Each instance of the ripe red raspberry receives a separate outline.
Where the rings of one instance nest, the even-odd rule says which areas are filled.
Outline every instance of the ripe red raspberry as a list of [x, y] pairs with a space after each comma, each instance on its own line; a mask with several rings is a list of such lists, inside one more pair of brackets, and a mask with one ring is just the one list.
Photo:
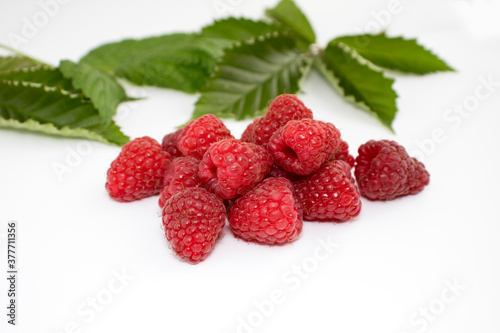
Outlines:
[[360, 146], [358, 150], [359, 155], [356, 159], [355, 175], [361, 194], [371, 200], [391, 200], [406, 195], [419, 193], [429, 182], [429, 175], [422, 163], [413, 158], [408, 155], [404, 147], [393, 141], [385, 140], [376, 141], [371, 140]]
[[178, 142], [178, 149], [186, 156], [193, 156], [199, 159], [202, 159], [204, 154], [213, 143], [222, 140], [222, 139], [233, 138], [229, 130], [220, 119], [211, 114], [206, 114], [195, 120], [190, 121], [183, 129], [177, 138]]
[[266, 145], [269, 141], [274, 132], [291, 120], [297, 120], [306, 118], [311, 119], [313, 118], [312, 111], [305, 106], [302, 101], [299, 100], [296, 95], [287, 94], [283, 94], [278, 96], [271, 102], [265, 115], [260, 120], [256, 120], [251, 124], [249, 126], [242, 137], [242, 141], [250, 142], [261, 145]]
[[253, 241], [270, 245], [291, 242], [297, 239], [302, 230], [303, 225], [301, 208], [293, 194], [293, 187], [291, 182], [284, 178], [267, 178], [252, 189], [245, 193], [236, 200], [228, 215], [228, 219], [234, 234], [246, 241]]
[[264, 147], [234, 139], [226, 139], [211, 145], [200, 164], [199, 175], [208, 190], [224, 199], [230, 199], [250, 189], [261, 181], [267, 174], [272, 164], [272, 159]]
[[270, 178], [272, 177], [276, 178], [281, 177], [285, 178], [291, 181], [292, 182], [297, 180], [301, 178], [302, 177], [298, 175], [291, 172], [286, 171], [282, 168], [278, 166], [275, 164], [273, 164], [266, 178]]
[[178, 192], [186, 188], [203, 186], [198, 174], [200, 160], [193, 157], [179, 157], [174, 159], [166, 171], [164, 178], [164, 187], [160, 194], [159, 203], [160, 208], [162, 208], [167, 200]]
[[222, 200], [213, 195], [203, 188], [188, 188], [177, 193], [168, 200], [162, 211], [164, 229], [166, 237], [175, 253], [182, 259], [192, 264], [196, 264], [204, 260], [213, 249], [216, 240], [225, 223], [226, 217], [226, 212]]
[[177, 142], [177, 138], [180, 133], [183, 129], [180, 129], [176, 131], [165, 135], [162, 141], [162, 150], [168, 152], [172, 159], [176, 158], [177, 157], [182, 157], [183, 155], [178, 148]]
[[141, 199], [147, 197], [160, 193], [163, 186], [163, 180], [164, 174], [170, 162], [170, 157], [168, 153], [163, 151], [160, 144], [155, 140], [146, 136], [147, 137], [136, 138], [123, 146], [119, 155], [112, 163], [107, 172], [107, 181], [105, 186], [111, 198], [121, 202], [128, 202]]
[[415, 170], [410, 173], [410, 177], [408, 178], [409, 190], [409, 194], [413, 195], [418, 193], [422, 191], [424, 187], [428, 185], [430, 180], [430, 176], [422, 162], [421, 162], [414, 158], [412, 158], [412, 161], [415, 162]]
[[319, 169], [322, 164], [337, 150], [340, 142], [340, 133], [333, 124], [310, 119], [303, 119], [299, 120], [291, 120], [287, 124], [276, 131], [272, 136], [267, 146], [269, 152], [274, 159], [274, 163], [281, 167], [285, 170], [300, 175], [308, 175]]
[[360, 196], [350, 172], [350, 167], [347, 162], [340, 160], [327, 162], [316, 172], [293, 183], [297, 197], [302, 207], [305, 220], [320, 221], [329, 221], [340, 222], [347, 221], [359, 215], [361, 208]]
[[243, 133], [240, 140], [244, 142], [255, 143], [254, 134], [255, 136], [254, 131], [255, 127], [257, 124], [262, 118], [258, 117], [260, 118], [255, 118], [252, 123], [249, 124]]
[[355, 164], [355, 160], [353, 156], [349, 154], [349, 147], [347, 142], [340, 139], [339, 149], [336, 151], [334, 153], [328, 160], [341, 160], [345, 161], [349, 164], [351, 168], [353, 168]]

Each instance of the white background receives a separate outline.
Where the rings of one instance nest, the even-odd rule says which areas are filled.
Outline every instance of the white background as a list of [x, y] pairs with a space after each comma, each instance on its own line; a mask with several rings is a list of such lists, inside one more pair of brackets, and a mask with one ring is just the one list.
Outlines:
[[[386, 333], [443, 332], [499, 332], [500, 292], [500, 230], [499, 189], [500, 60], [499, 7], [496, 1], [401, 1], [389, 18], [390, 1], [303, 1], [297, 2], [311, 20], [321, 46], [337, 35], [387, 30], [388, 34], [417, 38], [459, 71], [420, 77], [395, 73], [399, 112], [394, 123], [396, 134], [389, 133], [374, 117], [346, 102], [313, 72], [305, 83], [300, 97], [318, 118], [335, 123], [354, 150], [369, 139], [395, 139], [426, 163], [432, 182], [421, 194], [385, 203], [364, 201], [361, 215], [352, 223], [339, 224], [306, 222], [299, 241], [278, 248], [247, 243], [234, 238], [227, 226], [213, 253], [201, 264], [194, 266], [179, 261], [171, 252], [161, 230], [157, 197], [127, 204], [111, 201], [104, 188], [107, 167], [119, 152], [119, 148], [83, 140], [59, 138], [11, 130], [0, 130], [0, 310], [1, 332], [304, 332], [382, 332]], [[276, 0], [169, 1], [73, 0], [59, 5], [52, 16], [17, 49], [56, 66], [61, 59], [76, 60], [101, 43], [181, 31], [194, 31], [216, 19], [230, 14], [259, 19], [265, 8], [275, 6]], [[132, 96], [147, 96], [145, 100], [121, 105], [115, 120], [131, 138], [148, 135], [158, 140], [188, 119], [198, 96], [167, 90], [126, 86]], [[6, 222], [18, 221], [18, 319], [16, 328], [6, 324]], [[0, 43], [10, 45], [12, 33], [23, 36], [22, 28], [44, 10], [38, 1], [0, 0]], [[239, 137], [248, 122], [226, 121], [227, 126]], [[54, 165], [67, 165], [72, 171], [58, 176]], [[320, 246], [329, 242], [337, 245], [330, 253]], [[497, 82], [490, 92], [481, 79]], [[217, 4], [225, 3], [228, 13], [215, 9]], [[125, 272], [127, 277], [122, 283], [114, 277]], [[478, 100], [477, 92], [490, 95]], [[457, 105], [466, 111], [460, 114], [455, 111]]]

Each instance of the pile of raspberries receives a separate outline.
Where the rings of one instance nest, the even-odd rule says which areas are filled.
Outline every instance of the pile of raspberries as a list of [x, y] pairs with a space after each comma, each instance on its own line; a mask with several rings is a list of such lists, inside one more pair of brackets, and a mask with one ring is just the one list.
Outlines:
[[[183, 260], [194, 265], [203, 261], [212, 250], [227, 219], [235, 236], [244, 240], [269, 245], [289, 243], [298, 239], [303, 227], [303, 220], [339, 222], [349, 221], [359, 215], [361, 208], [360, 196], [373, 200], [385, 201], [420, 192], [429, 182], [429, 175], [423, 164], [408, 155], [404, 148], [395, 142], [386, 140], [369, 141], [359, 147], [356, 160], [349, 152], [348, 144], [342, 140], [340, 132], [333, 124], [313, 119], [313, 113], [294, 95], [282, 94], [271, 102], [265, 115], [254, 120], [246, 129], [240, 139], [236, 139], [220, 119], [213, 115], [208, 114], [190, 122], [182, 128], [164, 137], [161, 145], [148, 136], [135, 139], [124, 145], [118, 157], [112, 162], [107, 174], [106, 188], [111, 198], [124, 203], [160, 194], [159, 203], [162, 213], [163, 230], [172, 249]], [[354, 168], [355, 180], [350, 171]]]

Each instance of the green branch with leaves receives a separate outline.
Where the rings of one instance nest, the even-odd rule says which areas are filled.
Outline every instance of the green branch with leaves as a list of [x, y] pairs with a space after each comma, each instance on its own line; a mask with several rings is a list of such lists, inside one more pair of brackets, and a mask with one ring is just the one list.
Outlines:
[[372, 113], [390, 130], [397, 111], [396, 101], [397, 95], [392, 86], [395, 80], [387, 76], [383, 69], [421, 75], [440, 71], [454, 71], [444, 61], [412, 39], [389, 37], [385, 34], [344, 36], [332, 39], [324, 49], [317, 46], [315, 34], [307, 18], [292, 0], [281, 0], [276, 7], [266, 10], [266, 19], [259, 21], [232, 17], [214, 22], [197, 33], [178, 33], [137, 40], [125, 40], [100, 46], [87, 54], [77, 63], [65, 60], [56, 68], [21, 55], [0, 58], [0, 127], [30, 130], [56, 135], [80, 137], [118, 145], [128, 142], [129, 138], [123, 134], [113, 120], [118, 104], [131, 100], [116, 78], [122, 78], [135, 85], [163, 87], [201, 95], [194, 107], [192, 119], [210, 113], [222, 118], [247, 119], [264, 113], [270, 100], [283, 93], [297, 93], [311, 69], [318, 71], [328, 82], [348, 99]]

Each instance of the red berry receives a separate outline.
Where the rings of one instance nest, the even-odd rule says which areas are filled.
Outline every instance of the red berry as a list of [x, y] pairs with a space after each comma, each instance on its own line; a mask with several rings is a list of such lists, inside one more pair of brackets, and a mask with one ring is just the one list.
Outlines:
[[267, 178], [252, 189], [248, 191], [237, 199], [232, 207], [228, 216], [228, 220], [235, 235], [247, 241], [253, 241], [270, 245], [294, 241], [298, 238], [303, 226], [301, 209], [299, 204], [293, 194], [293, 187], [291, 182], [284, 178]]
[[172, 195], [167, 187], [164, 187], [160, 193], [160, 196], [158, 200], [158, 204], [160, 208], [163, 208], [168, 200], [172, 197]]
[[355, 160], [353, 156], [349, 154], [349, 147], [347, 142], [340, 139], [339, 149], [336, 151], [334, 153], [328, 160], [341, 160], [345, 161], [349, 164], [351, 168], [353, 168], [355, 164]]
[[284, 170], [284, 169], [280, 167], [275, 164], [274, 163], [271, 167], [270, 171], [266, 177], [269, 178], [273, 177], [275, 178], [282, 177], [287, 179], [293, 182], [301, 178], [301, 176]]
[[240, 140], [246, 142], [252, 143], [256, 143], [254, 137], [255, 136], [254, 131], [255, 127], [257, 124], [262, 118], [258, 117], [260, 118], [255, 118], [252, 123], [249, 124], [243, 133]]
[[186, 188], [203, 186], [198, 174], [200, 160], [193, 157], [179, 157], [174, 159], [166, 171], [164, 178], [164, 187], [160, 194], [159, 203], [160, 208], [162, 208], [168, 199], [178, 192]]
[[155, 140], [147, 136], [139, 138], [133, 140], [123, 146], [119, 155], [112, 163], [107, 172], [107, 181], [105, 186], [111, 198], [123, 202], [127, 202], [137, 200], [160, 193], [163, 186], [163, 180], [164, 174], [170, 162], [170, 157], [168, 153], [163, 151], [161, 145]]
[[254, 120], [249, 126], [242, 137], [242, 141], [250, 142], [261, 145], [266, 145], [269, 141], [274, 132], [291, 120], [297, 120], [307, 118], [312, 119], [313, 117], [312, 111], [305, 106], [302, 101], [299, 100], [296, 95], [287, 94], [283, 94], [278, 96], [271, 102], [265, 115], [258, 120]]
[[404, 147], [393, 141], [385, 140], [376, 141], [371, 140], [360, 146], [358, 150], [359, 155], [356, 159], [355, 175], [361, 194], [371, 200], [391, 200], [406, 195], [419, 193], [425, 186], [429, 184], [429, 175], [422, 163], [413, 158], [408, 155]]
[[172, 133], [165, 135], [162, 141], [162, 149], [167, 152], [168, 152], [172, 159], [173, 159], [177, 157], [182, 157], [183, 155], [178, 148], [177, 142], [177, 138], [180, 133], [183, 130], [181, 129], [178, 130]]
[[209, 191], [218, 195], [224, 199], [230, 199], [250, 189], [261, 181], [267, 174], [272, 164], [272, 159], [264, 147], [234, 139], [226, 139], [213, 144], [204, 156], [199, 169], [199, 175], [205, 186]]
[[190, 122], [185, 126], [177, 138], [178, 142], [178, 149], [186, 156], [193, 156], [199, 159], [201, 159], [210, 146], [212, 144], [223, 139], [233, 138], [230, 132], [220, 119], [211, 114], [206, 114], [197, 119]]
[[415, 164], [415, 170], [410, 173], [410, 177], [408, 178], [409, 188], [409, 194], [413, 195], [418, 193], [422, 191], [424, 187], [428, 185], [430, 180], [430, 176], [422, 162], [421, 162], [414, 158], [411, 159]]
[[287, 124], [276, 131], [272, 136], [267, 146], [268, 150], [274, 159], [274, 163], [281, 167], [285, 170], [300, 175], [308, 175], [319, 169], [322, 164], [337, 150], [340, 142], [340, 133], [333, 124], [310, 119], [303, 119], [299, 120], [291, 120]]
[[359, 215], [361, 208], [360, 196], [350, 172], [350, 167], [347, 162], [339, 160], [326, 162], [318, 171], [293, 183], [297, 197], [302, 207], [305, 220], [320, 221], [331, 221], [340, 222], [347, 221]]
[[278, 96], [271, 102], [265, 115], [265, 117], [271, 118], [278, 122], [284, 124], [290, 120], [297, 120], [305, 118], [309, 118], [312, 119], [313, 115], [311, 110], [307, 108], [304, 104], [296, 95], [290, 94], [282, 94]]
[[188, 188], [177, 193], [169, 199], [162, 210], [164, 231], [167, 239], [175, 253], [182, 259], [192, 264], [196, 264], [204, 260], [213, 249], [215, 242], [225, 223], [226, 217], [226, 212], [223, 201], [203, 188]]

